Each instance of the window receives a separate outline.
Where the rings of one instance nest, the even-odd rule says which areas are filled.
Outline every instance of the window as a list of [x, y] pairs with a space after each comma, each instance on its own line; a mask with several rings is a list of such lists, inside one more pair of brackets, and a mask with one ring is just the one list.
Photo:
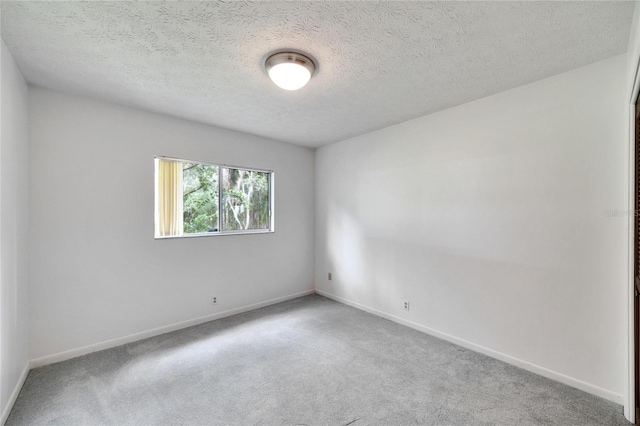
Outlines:
[[273, 172], [269, 171], [206, 163], [162, 157], [155, 157], [155, 238], [186, 236], [269, 232], [273, 232], [273, 188]]

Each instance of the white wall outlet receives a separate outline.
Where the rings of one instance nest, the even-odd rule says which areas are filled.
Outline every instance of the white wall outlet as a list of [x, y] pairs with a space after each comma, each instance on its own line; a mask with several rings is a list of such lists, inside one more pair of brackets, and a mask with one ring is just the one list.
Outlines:
[[403, 308], [405, 311], [409, 311], [410, 309], [410, 302], [408, 301], [404, 301], [404, 305]]
[[217, 303], [217, 297], [212, 297], [211, 301], [212, 305], [216, 305]]

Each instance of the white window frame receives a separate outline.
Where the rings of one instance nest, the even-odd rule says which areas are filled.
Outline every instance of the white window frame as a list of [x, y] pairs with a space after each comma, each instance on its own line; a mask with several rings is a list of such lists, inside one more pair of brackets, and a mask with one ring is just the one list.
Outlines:
[[[218, 182], [218, 231], [162, 236], [156, 235], [154, 226], [154, 238], [160, 240], [168, 239], [185, 238], [210, 237], [232, 235], [263, 234], [275, 233], [274, 195], [275, 172], [272, 170], [252, 167], [238, 166], [227, 164], [192, 160], [168, 156], [154, 155], [154, 164], [156, 159], [187, 163], [208, 165], [217, 167], [219, 175]], [[268, 203], [269, 209], [268, 213], [269, 219], [269, 229], [230, 230], [227, 231], [221, 230], [223, 209], [222, 208], [222, 196], [221, 173], [222, 168], [234, 169], [264, 173], [268, 173], [269, 185]], [[154, 225], [157, 219], [157, 207], [156, 203], [157, 195], [156, 190], [154, 190]], [[154, 170], [154, 188], [157, 188], [157, 174]]]

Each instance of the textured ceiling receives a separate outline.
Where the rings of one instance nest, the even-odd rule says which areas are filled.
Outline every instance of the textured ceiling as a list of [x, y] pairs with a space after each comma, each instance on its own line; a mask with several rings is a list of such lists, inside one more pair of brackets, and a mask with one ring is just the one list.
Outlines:
[[[473, 100], [619, 54], [626, 50], [634, 2], [162, 2], [75, 2], [1, 1], [2, 35], [28, 83], [155, 111], [307, 146], [320, 146]], [[305, 52], [316, 60], [317, 70], [309, 85], [295, 93], [281, 90], [268, 79], [263, 64], [268, 54], [287, 48]]]

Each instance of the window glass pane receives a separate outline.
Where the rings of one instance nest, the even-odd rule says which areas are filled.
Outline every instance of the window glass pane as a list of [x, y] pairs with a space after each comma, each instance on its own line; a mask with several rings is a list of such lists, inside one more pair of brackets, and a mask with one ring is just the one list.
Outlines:
[[183, 228], [185, 234], [209, 232], [218, 232], [218, 167], [212, 165], [183, 162]]
[[272, 196], [271, 190], [273, 171], [258, 171], [166, 157], [156, 157], [154, 161], [155, 165], [155, 208], [154, 217], [156, 238], [190, 236], [208, 234], [255, 232], [272, 232], [273, 217], [271, 211]]
[[236, 230], [269, 229], [270, 224], [269, 211], [269, 173], [222, 167], [222, 231]]

